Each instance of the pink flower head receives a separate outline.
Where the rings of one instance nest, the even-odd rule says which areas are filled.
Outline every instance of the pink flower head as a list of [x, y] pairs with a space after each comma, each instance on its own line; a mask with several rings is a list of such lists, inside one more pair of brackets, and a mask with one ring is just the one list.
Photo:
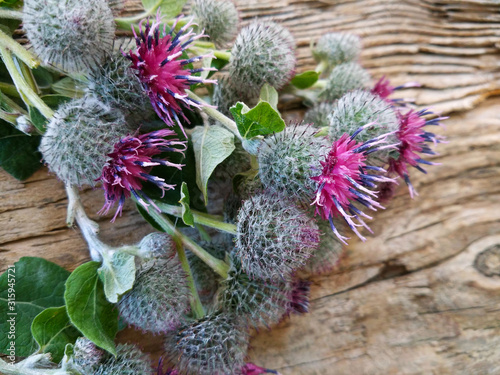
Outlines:
[[272, 374], [280, 375], [280, 373], [275, 370], [271, 370], [269, 369], [263, 368], [252, 363], [247, 363], [242, 369], [241, 371], [242, 375], [259, 375], [267, 373]]
[[375, 182], [395, 181], [385, 176], [373, 174], [369, 174], [369, 171], [386, 172], [382, 167], [367, 165], [367, 157], [370, 153], [387, 148], [397, 148], [392, 144], [387, 144], [387, 138], [391, 133], [386, 133], [365, 142], [356, 142], [355, 137], [362, 131], [374, 123], [370, 123], [361, 127], [350, 136], [346, 133], [333, 143], [332, 147], [324, 161], [320, 162], [323, 168], [321, 175], [311, 178], [319, 184], [314, 202], [316, 214], [320, 214], [323, 219], [328, 220], [333, 231], [340, 241], [346, 244], [347, 237], [342, 236], [335, 227], [333, 223], [333, 217], [342, 216], [350, 227], [362, 241], [366, 240], [357, 230], [357, 226], [363, 226], [372, 232], [361, 218], [373, 219], [365, 214], [353, 204], [354, 200], [374, 211], [378, 208], [384, 208], [375, 200], [378, 193], [368, 188], [375, 188]]
[[149, 181], [155, 184], [164, 192], [175, 187], [166, 183], [164, 179], [148, 174], [152, 167], [160, 165], [169, 166], [181, 169], [182, 165], [153, 157], [164, 152], [179, 152], [183, 153], [186, 149], [186, 143], [175, 138], [163, 139], [177, 134], [173, 130], [163, 129], [138, 136], [128, 135], [115, 144], [113, 152], [109, 153], [109, 159], [102, 171], [101, 177], [96, 180], [102, 181], [105, 192], [105, 204], [98, 214], [107, 214], [117, 201], [119, 206], [112, 220], [112, 223], [121, 212], [126, 198], [133, 194], [137, 201], [147, 209], [149, 205], [146, 200], [154, 206], [154, 204], [142, 191], [142, 181]]
[[446, 119], [446, 117], [439, 117], [429, 120], [422, 117], [433, 113], [425, 109], [420, 111], [411, 110], [405, 114], [399, 113], [399, 129], [396, 134], [400, 142], [398, 149], [398, 158], [389, 158], [389, 163], [388, 174], [396, 174], [403, 178], [408, 186], [410, 194], [412, 198], [417, 194], [410, 181], [407, 166], [412, 166], [424, 173], [427, 172], [418, 164], [433, 165], [439, 164], [422, 159], [418, 153], [433, 155], [437, 154], [426, 144], [426, 142], [439, 143], [443, 140], [433, 133], [424, 131], [423, 127], [427, 125], [438, 125], [441, 120]]
[[391, 99], [388, 98], [394, 91], [406, 88], [415, 87], [420, 87], [420, 84], [416, 82], [409, 82], [403, 85], [395, 87], [391, 85], [389, 80], [384, 76], [382, 76], [372, 89], [371, 93], [380, 97], [393, 105], [398, 105], [403, 106], [407, 103], [414, 101], [410, 99], [399, 98]]
[[165, 23], [160, 34], [160, 18], [159, 13], [155, 21], [151, 26], [148, 18], [145, 28], [142, 27], [144, 20], [140, 24], [140, 33], [138, 37], [134, 28], [132, 28], [135, 38], [137, 47], [135, 53], [131, 50], [127, 56], [132, 62], [132, 66], [143, 85], [158, 116], [169, 126], [173, 126], [175, 121], [179, 123], [179, 114], [187, 121], [187, 119], [182, 112], [182, 107], [190, 108], [192, 106], [199, 108], [202, 104], [188, 97], [185, 91], [193, 84], [202, 83], [216, 83], [216, 80], [208, 80], [192, 74], [207, 70], [216, 70], [212, 68], [186, 69], [187, 65], [213, 55], [200, 56], [184, 59], [185, 51], [193, 41], [206, 36], [202, 34], [196, 35], [189, 27], [193, 25], [192, 20], [185, 25], [176, 34], [175, 29], [178, 18], [167, 34]]

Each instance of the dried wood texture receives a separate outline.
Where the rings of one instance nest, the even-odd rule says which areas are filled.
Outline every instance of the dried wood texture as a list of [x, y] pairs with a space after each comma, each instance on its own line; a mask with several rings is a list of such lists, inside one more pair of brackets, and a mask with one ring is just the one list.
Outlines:
[[[453, 114], [440, 133], [447, 136], [449, 143], [439, 146], [440, 155], [433, 160], [443, 164], [430, 169], [429, 175], [413, 174], [412, 179], [420, 195], [412, 201], [403, 185], [386, 211], [377, 213], [371, 226], [376, 234], [363, 243], [353, 241], [338, 267], [331, 274], [313, 278], [311, 313], [304, 316], [295, 316], [269, 332], [259, 332], [252, 342], [251, 361], [289, 374], [500, 374], [500, 99], [487, 97], [500, 93], [500, 6], [498, 1], [403, 1], [363, 0], [317, 1], [237, 1], [245, 23], [256, 17], [275, 20], [289, 27], [298, 42], [298, 72], [315, 67], [308, 48], [311, 41], [328, 31], [351, 31], [363, 37], [362, 63], [376, 78], [386, 73], [396, 84], [417, 80], [423, 87], [404, 92], [406, 97], [415, 97], [418, 105]], [[19, 182], [0, 172], [0, 271], [24, 255], [42, 256], [72, 270], [88, 259], [86, 246], [77, 229], [65, 228], [66, 201], [62, 184], [43, 169], [25, 182]], [[101, 225], [102, 238], [112, 244], [132, 243], [151, 230], [128, 204], [122, 218], [112, 225], [107, 218], [93, 216]], [[103, 203], [102, 191], [88, 189], [82, 195], [88, 213], [96, 212]], [[160, 338], [142, 338], [143, 348], [157, 358], [162, 352]], [[139, 11], [139, 1], [131, 0], [126, 9], [131, 13]], [[129, 331], [121, 334], [121, 340], [138, 339], [139, 334]]]

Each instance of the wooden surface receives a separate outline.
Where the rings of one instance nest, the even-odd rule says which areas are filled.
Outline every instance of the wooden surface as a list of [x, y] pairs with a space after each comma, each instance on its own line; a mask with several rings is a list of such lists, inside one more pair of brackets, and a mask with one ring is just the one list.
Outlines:
[[[377, 78], [385, 73], [395, 84], [418, 80], [424, 87], [405, 92], [405, 97], [415, 97], [418, 105], [429, 106], [451, 116], [439, 133], [445, 135], [450, 143], [439, 145], [439, 156], [433, 160], [443, 164], [429, 168], [429, 175], [413, 173], [412, 180], [420, 195], [411, 201], [403, 182], [387, 210], [378, 213], [370, 225], [376, 233], [365, 243], [353, 241], [338, 268], [330, 274], [313, 279], [311, 312], [304, 316], [294, 316], [269, 332], [260, 331], [252, 341], [251, 361], [278, 370], [284, 374], [500, 374], [500, 98], [494, 98], [500, 87], [500, 6], [499, 1], [428, 1], [336, 0], [324, 1], [252, 0], [237, 2], [245, 22], [256, 17], [277, 20], [290, 28], [298, 43], [298, 72], [314, 67], [308, 46], [312, 40], [327, 31], [342, 30], [354, 32], [363, 38], [362, 64]], [[43, 169], [25, 182], [19, 182], [0, 171], [0, 271], [25, 255], [44, 257], [72, 270], [88, 258], [86, 246], [78, 230], [65, 227], [66, 199], [62, 184]], [[94, 215], [103, 204], [103, 191], [87, 189], [82, 195], [87, 210], [101, 225], [102, 238], [112, 244], [133, 243], [151, 230], [128, 204], [122, 218], [111, 224], [109, 218]], [[141, 340], [143, 348], [157, 358], [161, 353], [161, 339], [149, 337]], [[131, 331], [119, 334], [121, 340], [136, 339], [139, 335]], [[128, 9], [134, 13], [138, 1], [132, 0]]]

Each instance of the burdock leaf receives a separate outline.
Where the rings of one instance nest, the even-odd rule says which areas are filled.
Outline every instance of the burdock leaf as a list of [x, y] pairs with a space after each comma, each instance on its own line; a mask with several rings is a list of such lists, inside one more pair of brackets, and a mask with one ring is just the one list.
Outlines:
[[64, 294], [68, 315], [72, 323], [82, 334], [96, 345], [106, 350], [116, 356], [116, 348], [114, 343], [114, 339], [118, 330], [118, 309], [106, 299], [102, 283], [98, 276], [97, 271], [100, 266], [100, 262], [88, 262], [81, 265], [72, 272], [66, 283], [66, 290]]
[[185, 224], [194, 227], [194, 218], [190, 208], [190, 199], [188, 187], [186, 183], [187, 182], [182, 182], [181, 191], [181, 198], [179, 202], [181, 204], [182, 208], [182, 219]]
[[265, 101], [269, 103], [273, 109], [277, 110], [277, 107], [279, 98], [278, 93], [275, 88], [266, 83], [262, 88], [260, 92], [260, 100]]
[[285, 123], [278, 111], [273, 108], [267, 101], [260, 101], [254, 108], [250, 109], [243, 103], [241, 102], [236, 103], [230, 110], [237, 125], [239, 133], [246, 139], [251, 139], [257, 136], [270, 134], [280, 132], [285, 128]]
[[292, 85], [300, 89], [306, 89], [312, 86], [317, 82], [319, 78], [319, 74], [315, 71], [307, 71], [300, 74], [297, 74], [291, 81]]
[[18, 262], [14, 263], [13, 267], [9, 267], [0, 277], [0, 316], [4, 317], [0, 322], [0, 352], [8, 354], [10, 343], [14, 341], [15, 355], [23, 357], [28, 356], [37, 350], [37, 344], [32, 336], [31, 327], [34, 318], [46, 308], [64, 305], [64, 284], [70, 272], [59, 266], [42, 258], [30, 257], [22, 257]]
[[62, 359], [64, 355], [66, 345], [75, 343], [76, 339], [81, 336], [80, 332], [72, 325], [67, 314], [65, 306], [47, 308], [35, 317], [31, 326], [32, 335], [39, 345], [42, 353], [50, 353], [54, 363], [59, 363]]
[[135, 279], [135, 274], [136, 270], [135, 265], [135, 260], [134, 256], [120, 251], [116, 251], [109, 260], [104, 260], [101, 267], [98, 269], [98, 273], [101, 280], [103, 282], [104, 290], [107, 300], [112, 303], [117, 303], [119, 297], [131, 289], [132, 289]]
[[231, 154], [235, 150], [234, 139], [234, 135], [223, 127], [215, 125], [207, 127], [196, 127], [192, 134], [192, 139], [196, 162], [196, 182], [198, 186], [203, 193], [205, 203], [207, 203], [207, 182], [215, 168]]
[[182, 10], [187, 0], [142, 0], [142, 4], [146, 11], [151, 11], [156, 12], [156, 9], [160, 8], [161, 15], [168, 18], [172, 18], [178, 15]]

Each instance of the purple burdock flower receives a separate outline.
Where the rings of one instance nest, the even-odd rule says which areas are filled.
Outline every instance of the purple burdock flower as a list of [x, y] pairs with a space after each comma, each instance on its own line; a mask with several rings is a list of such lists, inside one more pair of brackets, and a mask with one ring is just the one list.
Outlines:
[[177, 134], [173, 130], [163, 129], [138, 136], [128, 135], [115, 144], [113, 152], [108, 154], [109, 158], [102, 171], [102, 175], [97, 180], [103, 183], [106, 202], [98, 214], [107, 214], [117, 201], [119, 206], [112, 220], [112, 223], [121, 212], [126, 198], [133, 194], [137, 201], [145, 208], [149, 206], [148, 202], [154, 206], [153, 201], [142, 192], [142, 181], [149, 181], [155, 184], [164, 192], [175, 187], [166, 183], [164, 179], [148, 174], [152, 167], [162, 165], [181, 169], [182, 165], [153, 157], [164, 152], [184, 152], [187, 146], [185, 141], [181, 141], [176, 138], [163, 139]]
[[407, 166], [412, 166], [424, 173], [427, 172], [419, 165], [437, 165], [439, 164], [422, 159], [419, 153], [433, 155], [437, 154], [425, 143], [429, 142], [434, 144], [441, 143], [442, 139], [434, 134], [423, 130], [423, 127], [427, 125], [440, 125], [440, 121], [448, 117], [439, 117], [427, 120], [422, 116], [431, 115], [434, 113], [426, 109], [419, 111], [411, 110], [405, 114], [399, 113], [399, 129], [396, 134], [401, 143], [398, 146], [398, 154], [397, 158], [390, 158], [389, 163], [388, 174], [392, 175], [396, 174], [403, 178], [408, 186], [411, 198], [418, 195], [410, 182], [409, 173]]
[[383, 168], [367, 164], [367, 156], [373, 152], [388, 148], [396, 148], [395, 144], [387, 144], [387, 137], [394, 133], [386, 133], [364, 142], [356, 142], [355, 138], [360, 132], [375, 124], [370, 123], [361, 127], [351, 135], [345, 133], [333, 143], [331, 149], [321, 164], [323, 168], [321, 174], [312, 178], [318, 185], [315, 199], [312, 204], [316, 206], [315, 213], [320, 214], [323, 219], [330, 221], [330, 226], [337, 237], [345, 244], [348, 238], [341, 235], [333, 223], [333, 217], [342, 216], [350, 227], [362, 241], [367, 240], [357, 231], [357, 226], [363, 226], [372, 232], [361, 217], [372, 219], [352, 203], [357, 202], [374, 211], [378, 208], [384, 208], [376, 201], [377, 193], [371, 189], [375, 188], [377, 182], [395, 181], [383, 175], [371, 174], [370, 171], [386, 173]]
[[185, 51], [193, 41], [206, 36], [202, 34], [195, 34], [191, 28], [193, 24], [192, 19], [175, 34], [175, 29], [178, 18], [168, 33], [165, 25], [160, 33], [160, 18], [159, 13], [155, 21], [151, 26], [148, 18], [145, 28], [142, 27], [144, 20], [140, 24], [140, 33], [138, 37], [133, 27], [137, 47], [135, 53], [131, 50], [127, 56], [132, 62], [132, 67], [136, 73], [149, 97], [153, 107], [160, 118], [169, 126], [173, 126], [176, 121], [179, 125], [179, 115], [188, 121], [182, 112], [182, 107], [188, 108], [192, 106], [200, 108], [203, 104], [189, 98], [185, 91], [193, 84], [202, 83], [216, 83], [216, 80], [209, 80], [193, 74], [206, 70], [216, 70], [212, 68], [187, 69], [188, 65], [207, 57], [214, 57], [210, 55], [198, 56], [187, 59], [183, 58]]
[[274, 370], [263, 368], [252, 363], [247, 363], [241, 370], [241, 374], [244, 375], [259, 375], [268, 373], [269, 374], [273, 374], [280, 375], [280, 373], [275, 370]]
[[399, 98], [389, 99], [389, 96], [395, 91], [406, 88], [416, 87], [420, 87], [420, 84], [416, 82], [409, 82], [405, 84], [396, 87], [391, 85], [389, 80], [384, 76], [382, 76], [372, 89], [371, 93], [380, 97], [393, 105], [398, 106], [403, 106], [407, 103], [414, 101], [411, 99], [403, 98]]
[[288, 313], [303, 314], [308, 313], [309, 309], [309, 302], [310, 288], [311, 282], [306, 280], [297, 279], [293, 282], [290, 303], [289, 301]]

